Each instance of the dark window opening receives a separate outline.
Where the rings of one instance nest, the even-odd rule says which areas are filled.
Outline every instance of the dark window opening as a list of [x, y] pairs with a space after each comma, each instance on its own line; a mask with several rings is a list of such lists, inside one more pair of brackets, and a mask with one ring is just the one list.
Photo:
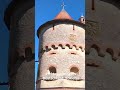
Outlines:
[[76, 67], [72, 67], [70, 70], [70, 72], [77, 73], [79, 73], [79, 69]]
[[56, 68], [53, 66], [49, 67], [50, 74], [51, 73], [57, 73]]
[[49, 54], [51, 55], [55, 54], [57, 53], [53, 52], [51, 53]]
[[73, 24], [73, 30], [75, 30], [75, 26]]
[[93, 67], [98, 67], [100, 66], [94, 63], [90, 63], [92, 64], [87, 63], [86, 66]]
[[25, 56], [28, 57], [32, 55], [32, 49], [30, 47], [26, 47], [28, 48], [25, 48]]
[[53, 24], [53, 31], [55, 29]]
[[73, 53], [70, 54], [76, 55], [77, 54], [73, 52]]

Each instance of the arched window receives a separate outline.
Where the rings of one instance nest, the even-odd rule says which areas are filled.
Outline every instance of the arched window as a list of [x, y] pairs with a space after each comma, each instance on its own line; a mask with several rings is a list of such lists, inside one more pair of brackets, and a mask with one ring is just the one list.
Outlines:
[[71, 72], [78, 74], [79, 73], [79, 69], [77, 67], [73, 67], [70, 69], [70, 73]]
[[56, 68], [57, 67], [52, 66], [50, 67], [49, 68], [49, 72], [52, 73], [57, 73]]

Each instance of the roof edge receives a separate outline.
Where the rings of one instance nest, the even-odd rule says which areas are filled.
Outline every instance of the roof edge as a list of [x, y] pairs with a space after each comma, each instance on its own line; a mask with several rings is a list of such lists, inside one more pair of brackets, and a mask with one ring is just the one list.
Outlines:
[[78, 21], [67, 19], [54, 19], [56, 20], [52, 20], [47, 22], [43, 24], [38, 28], [37, 33], [38, 38], [39, 38], [39, 34], [40, 34], [44, 27], [51, 25], [54, 25], [56, 23], [67, 23], [80, 26], [80, 27], [85, 28], [85, 24], [81, 23]]

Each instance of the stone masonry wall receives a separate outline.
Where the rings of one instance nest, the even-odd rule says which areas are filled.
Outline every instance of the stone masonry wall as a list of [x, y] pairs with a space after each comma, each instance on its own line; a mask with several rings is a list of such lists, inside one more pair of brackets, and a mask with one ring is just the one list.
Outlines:
[[[20, 19], [17, 23], [17, 25], [14, 31], [15, 33], [15, 50], [17, 51], [18, 55], [18, 56], [15, 61], [13, 66], [11, 66], [12, 68], [10, 74], [11, 72], [12, 77], [10, 77], [10, 83], [11, 87], [10, 87], [11, 89], [9, 90], [33, 90], [34, 88], [34, 8], [32, 8], [27, 11], [26, 12]], [[11, 25], [13, 25], [12, 23]]]
[[110, 54], [106, 52], [105, 56], [103, 57], [98, 56], [98, 53], [96, 49], [95, 48], [91, 48], [90, 51], [91, 52], [87, 55], [86, 56], [86, 75], [85, 73], [86, 77], [85, 75], [86, 79], [86, 90], [119, 90], [120, 86], [120, 77], [119, 79], [120, 74], [119, 70], [120, 66], [120, 61], [119, 59], [116, 61], [113, 60], [111, 55]]
[[[40, 49], [43, 50], [42, 56], [41, 58], [41, 53], [39, 54], [40, 60], [40, 77], [39, 77], [41, 81], [40, 88], [44, 88], [61, 87], [71, 87], [84, 88], [85, 86], [85, 49], [84, 51], [85, 45], [85, 30], [79, 26], [74, 25], [74, 26], [70, 24], [64, 24], [60, 23], [62, 24], [56, 24], [53, 29], [53, 27], [49, 27], [42, 31], [44, 32], [43, 35], [40, 35], [40, 38], [42, 38], [42, 40], [40, 39], [41, 44], [40, 45]], [[45, 77], [45, 76], [50, 74], [49, 69], [50, 66], [52, 66], [56, 67], [56, 70], [57, 72], [53, 74], [58, 76], [63, 74], [67, 76], [68, 78], [70, 73], [72, 76], [72, 72], [70, 72], [70, 70], [72, 67], [76, 67], [79, 69], [78, 76], [79, 76], [81, 80], [79, 81], [70, 80], [69, 78], [68, 79], [60, 79], [62, 78], [52, 81], [41, 80], [41, 78]]]
[[86, 32], [86, 40], [85, 44], [86, 44], [85, 48], [86, 52], [86, 90], [119, 90], [120, 86], [120, 78], [119, 80], [120, 72], [119, 70], [120, 66], [120, 47], [119, 40], [120, 42], [120, 37], [119, 33], [120, 27], [119, 22], [120, 24], [120, 20], [118, 19], [120, 15], [120, 10], [112, 4], [105, 2], [104, 2], [101, 0], [94, 0], [95, 2], [95, 10], [92, 10], [91, 7], [92, 6], [91, 1], [93, 0], [87, 0], [86, 5], [86, 27], [87, 25]]

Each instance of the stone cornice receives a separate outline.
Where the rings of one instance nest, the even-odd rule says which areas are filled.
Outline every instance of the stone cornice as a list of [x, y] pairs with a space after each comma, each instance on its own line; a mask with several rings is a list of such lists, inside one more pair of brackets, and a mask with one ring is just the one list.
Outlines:
[[37, 32], [37, 35], [39, 39], [39, 35], [44, 28], [49, 26], [52, 25], [52, 26], [55, 25], [65, 23], [66, 24], [77, 25], [83, 28], [85, 28], [85, 24], [83, 24], [79, 22], [74, 20], [64, 19], [55, 19], [57, 20], [52, 20], [47, 22], [40, 26]]
[[106, 53], [109, 53], [114, 61], [115, 61], [119, 58], [120, 54], [120, 48], [109, 46], [111, 45], [104, 45], [103, 43], [103, 45], [100, 43], [95, 42], [91, 43], [86, 43], [85, 49], [85, 53], [88, 54], [90, 53], [90, 49], [93, 48], [97, 51], [98, 55], [98, 56], [103, 57], [104, 57]]

